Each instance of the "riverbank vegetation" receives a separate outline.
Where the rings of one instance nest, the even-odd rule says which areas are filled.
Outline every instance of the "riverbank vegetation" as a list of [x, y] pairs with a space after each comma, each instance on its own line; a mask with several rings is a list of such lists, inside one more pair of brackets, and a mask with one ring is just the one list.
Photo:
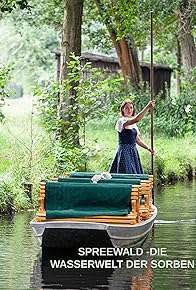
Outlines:
[[[3, 111], [5, 115], [6, 122], [0, 125], [1, 132], [0, 141], [1, 158], [0, 167], [0, 212], [9, 213], [18, 210], [36, 207], [37, 203], [38, 184], [41, 179], [51, 178], [55, 175], [62, 175], [65, 171], [74, 170], [84, 170], [98, 172], [102, 172], [108, 170], [115, 153], [117, 144], [117, 135], [114, 129], [115, 118], [110, 117], [97, 120], [89, 120], [86, 129], [86, 146], [77, 152], [73, 150], [64, 152], [63, 158], [60, 154], [61, 148], [53, 147], [53, 142], [50, 135], [42, 128], [36, 115], [36, 108], [34, 99], [20, 99], [16, 100], [7, 100]], [[180, 137], [169, 137], [160, 135], [155, 135], [155, 179], [157, 183], [161, 184], [172, 183], [178, 180], [183, 180], [194, 177], [196, 170], [196, 144], [194, 135], [188, 135]], [[145, 172], [150, 172], [150, 156], [147, 151], [141, 149], [140, 154]], [[150, 144], [150, 137], [142, 128], [144, 124], [141, 124], [141, 133], [146, 143]], [[57, 166], [58, 159], [65, 158], [63, 162], [64, 166]]]

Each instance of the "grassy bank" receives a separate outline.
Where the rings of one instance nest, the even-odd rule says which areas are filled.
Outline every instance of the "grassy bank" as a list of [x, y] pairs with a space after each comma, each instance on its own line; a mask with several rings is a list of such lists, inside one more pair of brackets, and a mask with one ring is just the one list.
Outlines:
[[[168, 183], [193, 177], [196, 171], [196, 140], [194, 136], [189, 136], [180, 139], [155, 136], [154, 141], [155, 154], [154, 157], [154, 170], [157, 183]], [[116, 151], [117, 145], [117, 135], [112, 125], [108, 126], [106, 121], [97, 123], [93, 122], [88, 126], [87, 133], [87, 140], [94, 140], [97, 142], [98, 154], [88, 162], [87, 170], [100, 171], [106, 171], [108, 170]], [[138, 148], [145, 173], [151, 173], [151, 156], [147, 151], [140, 147]], [[150, 136], [143, 136], [141, 135], [142, 139], [148, 144], [150, 145]]]
[[[21, 99], [19, 100], [8, 100], [4, 109], [4, 113], [6, 117], [6, 124], [0, 124], [0, 212], [9, 212], [21, 209], [27, 209], [37, 206], [38, 184], [41, 179], [52, 177], [56, 172], [54, 157], [50, 153], [50, 147], [52, 146], [48, 137], [38, 124], [36, 118], [35, 113], [31, 114], [34, 109], [32, 100], [28, 99]], [[155, 149], [156, 153], [154, 158], [155, 168], [155, 178], [158, 183], [167, 183], [188, 178], [195, 175], [196, 167], [196, 142], [194, 137], [190, 136], [182, 139], [162, 137], [155, 136]], [[104, 171], [108, 171], [116, 150], [117, 144], [117, 135], [114, 129], [112, 122], [95, 120], [89, 123], [87, 127], [87, 141], [92, 141], [96, 143], [96, 155], [88, 160], [87, 165], [87, 170], [100, 172]], [[140, 155], [143, 166], [146, 173], [150, 173], [151, 161], [150, 154], [145, 150], [139, 148]], [[141, 134], [142, 138], [148, 144], [150, 144], [149, 137]], [[33, 190], [28, 190], [29, 184]]]
[[0, 124], [0, 195], [0, 212], [7, 213], [21, 209], [27, 210], [26, 209], [35, 207], [37, 205], [38, 189], [38, 185], [40, 180], [52, 175], [54, 171], [53, 164], [53, 158], [49, 153], [49, 149], [51, 145], [49, 140], [45, 133], [38, 124], [34, 113], [33, 112], [33, 99], [19, 99], [17, 100], [7, 100], [6, 104], [3, 111], [6, 118], [4, 124]]

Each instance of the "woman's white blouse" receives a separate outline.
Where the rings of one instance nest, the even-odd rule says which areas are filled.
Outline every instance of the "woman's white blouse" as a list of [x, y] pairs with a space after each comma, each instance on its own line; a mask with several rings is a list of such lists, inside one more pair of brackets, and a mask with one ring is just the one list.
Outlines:
[[[123, 129], [124, 122], [125, 124], [130, 118], [125, 117], [121, 117], [121, 119], [120, 117], [116, 123], [115, 129], [119, 132], [121, 132]], [[138, 127], [136, 124], [131, 124], [133, 125], [129, 125], [124, 128], [128, 129], [132, 129], [135, 128], [138, 134], [140, 134]]]

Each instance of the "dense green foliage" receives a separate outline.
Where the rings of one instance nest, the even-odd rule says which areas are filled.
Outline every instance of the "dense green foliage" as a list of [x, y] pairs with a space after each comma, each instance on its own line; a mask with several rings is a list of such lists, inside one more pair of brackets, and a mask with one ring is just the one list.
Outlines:
[[[133, 41], [139, 52], [143, 52], [144, 61], [149, 61], [150, 27], [150, 12], [153, 8], [154, 26], [154, 59], [156, 63], [171, 65], [175, 70], [176, 66], [176, 44], [179, 39], [178, 33], [179, 31], [177, 15], [176, 11], [178, 10], [183, 1], [181, 0], [170, 1], [168, 0], [157, 3], [156, 1], [113, 1], [109, 0], [105, 1], [98, 1], [102, 4], [103, 16], [99, 15], [97, 8], [95, 4], [96, 0], [85, 0], [84, 3], [82, 31], [83, 31], [83, 38], [82, 51], [91, 50], [95, 49], [99, 53], [114, 53], [114, 48], [104, 21], [107, 18], [112, 28], [114, 28], [119, 38], [126, 36], [128, 40]], [[21, 1], [11, 0], [7, 4], [5, 0], [1, 3], [1, 7], [12, 6], [11, 13], [5, 11], [2, 15], [2, 20], [0, 24], [0, 34], [3, 40], [2, 42], [0, 37], [0, 43], [1, 53], [0, 60], [4, 63], [8, 64], [14, 60], [15, 64], [14, 75], [16, 82], [20, 82], [28, 93], [32, 92], [33, 88], [37, 82], [41, 83], [47, 80], [49, 76], [55, 77], [55, 52], [60, 50], [60, 40], [63, 17], [63, 0], [28, 0], [28, 7], [24, 1], [24, 9], [20, 9]], [[194, 16], [194, 11], [193, 0], [188, 1], [190, 8], [190, 13]], [[191, 32], [194, 36], [194, 17], [191, 22], [192, 26]], [[20, 5], [14, 5], [19, 1]]]
[[10, 89], [9, 91], [8, 89], [8, 85], [11, 77], [10, 76], [10, 75], [12, 68], [11, 66], [6, 66], [0, 63], [0, 123], [4, 118], [4, 116], [2, 112], [2, 108], [4, 104], [6, 96], [7, 98], [11, 93]]
[[[196, 119], [196, 111], [195, 88], [195, 84], [191, 84], [187, 82], [184, 82], [183, 87], [179, 96], [172, 95], [168, 91], [168, 93], [164, 99], [158, 95], [154, 96], [156, 103], [156, 107], [154, 112], [155, 124], [155, 134], [160, 136], [175, 137], [182, 137], [194, 135], [196, 132], [196, 125], [195, 127]], [[131, 93], [130, 94], [136, 105], [137, 111], [141, 110], [145, 103], [147, 103], [150, 98], [149, 91], [147, 90], [144, 92], [135, 92], [135, 94]], [[141, 126], [142, 130], [146, 133], [150, 131], [150, 123], [148, 117], [143, 120]]]
[[2, 0], [0, 4], [0, 10], [2, 13], [7, 11], [10, 12], [16, 8], [19, 7], [21, 9], [29, 8], [28, 7], [28, 0], [12, 0], [8, 1], [6, 0]]
[[5, 64], [12, 64], [13, 68], [12, 75], [12, 81], [19, 85], [23, 85], [26, 94], [30, 94], [35, 86], [43, 84], [48, 78], [55, 78], [56, 73], [55, 71], [56, 67], [55, 62], [55, 53], [58, 49], [59, 45], [59, 42], [56, 31], [45, 25], [41, 28], [37, 28], [28, 24], [28, 22], [23, 22], [20, 27], [21, 28], [16, 27], [14, 21], [9, 17], [5, 20], [0, 20], [0, 42], [1, 52], [0, 61]]

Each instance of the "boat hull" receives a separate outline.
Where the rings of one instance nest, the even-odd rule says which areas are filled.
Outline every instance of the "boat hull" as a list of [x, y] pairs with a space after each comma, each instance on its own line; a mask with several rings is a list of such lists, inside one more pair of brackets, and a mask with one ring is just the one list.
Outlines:
[[[136, 247], [142, 244], [142, 243], [146, 238], [154, 223], [157, 213], [157, 208], [153, 205], [153, 211], [151, 217], [146, 220], [136, 224], [132, 225], [126, 225], [103, 223], [92, 222], [60, 221], [44, 221], [38, 222], [33, 219], [30, 223], [33, 230], [40, 246], [43, 247], [47, 246], [47, 239], [51, 240], [50, 232], [56, 233], [55, 238], [52, 244], [53, 247], [58, 246], [58, 237], [60, 241], [61, 239], [61, 245], [67, 245], [66, 241], [63, 241], [61, 236], [57, 233], [64, 232], [69, 230], [76, 233], [73, 236], [77, 237], [77, 231], [80, 236], [81, 231], [92, 232], [92, 236], [96, 239], [96, 232], [102, 233], [104, 237], [108, 237], [113, 247]], [[85, 247], [85, 242], [86, 238], [84, 238], [82, 246]], [[66, 240], [66, 233], [63, 237]], [[72, 238], [72, 246], [74, 242]]]

